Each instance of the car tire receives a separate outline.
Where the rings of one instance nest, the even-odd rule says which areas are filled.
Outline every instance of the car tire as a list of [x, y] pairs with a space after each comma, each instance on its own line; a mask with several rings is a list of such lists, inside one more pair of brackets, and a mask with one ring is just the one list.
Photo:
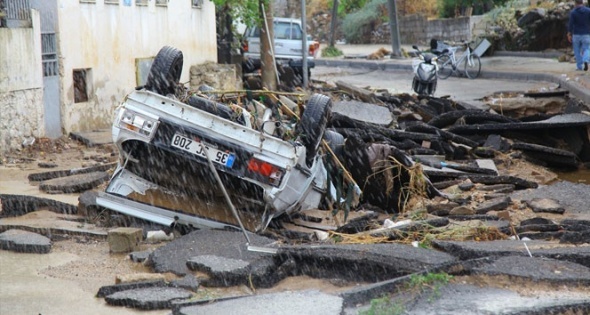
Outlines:
[[326, 130], [323, 136], [330, 148], [334, 153], [338, 159], [342, 159], [343, 150], [345, 139], [343, 135], [333, 130], [327, 129], [329, 130]]
[[146, 81], [145, 88], [148, 90], [165, 96], [169, 94], [174, 94], [182, 72], [183, 62], [183, 55], [181, 51], [171, 46], [164, 46], [157, 54], [152, 64]]
[[331, 112], [332, 102], [328, 96], [320, 94], [314, 94], [308, 101], [298, 126], [298, 130], [301, 141], [306, 148], [306, 161], [309, 167], [312, 164], [315, 157], [325, 131], [329, 116]]

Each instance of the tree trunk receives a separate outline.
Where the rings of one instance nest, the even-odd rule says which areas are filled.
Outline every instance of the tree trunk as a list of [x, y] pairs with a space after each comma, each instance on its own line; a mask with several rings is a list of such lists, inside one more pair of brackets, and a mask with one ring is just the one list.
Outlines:
[[274, 58], [273, 22], [272, 7], [271, 2], [265, 3], [265, 0], [259, 0], [259, 8], [262, 19], [261, 33], [260, 35], [261, 49], [260, 53], [261, 57], [262, 86], [272, 91], [277, 90], [278, 78], [277, 80], [276, 64]]
[[336, 28], [338, 15], [338, 5], [339, 1], [338, 0], [334, 0], [333, 4], [331, 20], [330, 31], [330, 36], [329, 47], [334, 47], [335, 45]]

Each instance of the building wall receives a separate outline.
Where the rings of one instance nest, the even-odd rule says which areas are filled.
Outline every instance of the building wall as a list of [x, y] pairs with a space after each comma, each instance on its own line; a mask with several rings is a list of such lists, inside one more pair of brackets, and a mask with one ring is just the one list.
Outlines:
[[[192, 0], [176, 0], [167, 2], [167, 6], [157, 6], [154, 1], [146, 1], [148, 6], [135, 6], [136, 0], [120, 0], [118, 5], [105, 4], [103, 0], [82, 2], [78, 0], [58, 0], [59, 29], [58, 34], [60, 61], [61, 89], [63, 124], [66, 133], [73, 131], [86, 131], [111, 127], [114, 109], [128, 93], [136, 87], [136, 60], [143, 58], [153, 58], [162, 46], [170, 45], [183, 51], [184, 63], [181, 82], [189, 82], [190, 66], [208, 61], [217, 62], [217, 56], [214, 3], [204, 0], [201, 8], [192, 8]], [[73, 73], [74, 69], [90, 69], [86, 77], [90, 91], [88, 102], [74, 102], [74, 84]]]
[[41, 61], [41, 47], [40, 38], [39, 15], [37, 11], [31, 10], [32, 27], [22, 28], [0, 28], [0, 155], [14, 149], [18, 149], [26, 138], [43, 136], [44, 131], [43, 118], [43, 83]]

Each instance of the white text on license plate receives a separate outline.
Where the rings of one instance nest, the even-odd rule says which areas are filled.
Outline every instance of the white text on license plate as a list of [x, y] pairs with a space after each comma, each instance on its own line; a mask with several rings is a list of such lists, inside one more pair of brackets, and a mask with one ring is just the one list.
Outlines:
[[203, 150], [204, 146], [206, 148], [210, 159], [214, 162], [225, 166], [231, 168], [235, 160], [235, 156], [230, 153], [221, 151], [215, 148], [209, 147], [207, 145], [203, 145], [199, 142], [183, 136], [175, 133], [171, 143], [172, 146], [183, 150], [206, 158], [205, 153]]

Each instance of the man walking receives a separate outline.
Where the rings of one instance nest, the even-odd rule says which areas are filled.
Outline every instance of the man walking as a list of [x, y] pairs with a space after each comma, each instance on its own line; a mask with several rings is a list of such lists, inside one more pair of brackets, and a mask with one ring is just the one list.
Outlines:
[[588, 70], [588, 59], [583, 59], [584, 57], [589, 58], [588, 51], [590, 48], [590, 8], [583, 5], [583, 0], [575, 0], [575, 6], [570, 13], [569, 17], [568, 32], [567, 37], [569, 42], [573, 44], [573, 48], [577, 70], [582, 70], [582, 64], [584, 72]]

